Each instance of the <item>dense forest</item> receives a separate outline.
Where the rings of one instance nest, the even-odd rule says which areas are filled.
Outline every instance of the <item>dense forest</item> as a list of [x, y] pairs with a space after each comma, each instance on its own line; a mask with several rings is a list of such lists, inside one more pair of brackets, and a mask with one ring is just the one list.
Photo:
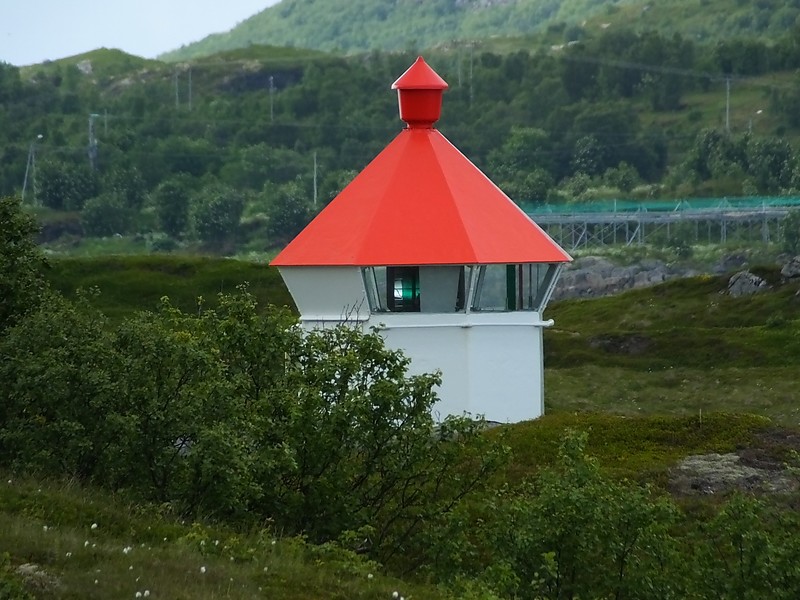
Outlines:
[[[39, 207], [47, 239], [66, 235], [152, 234], [158, 246], [167, 249], [187, 240], [199, 240], [212, 249], [279, 247], [381, 150], [401, 128], [391, 84], [414, 60], [413, 53], [370, 53], [349, 58], [302, 50], [255, 47], [175, 66], [107, 50], [26, 68], [0, 65], [0, 195], [24, 194], [24, 203]], [[496, 53], [471, 44], [425, 53], [430, 64], [450, 83], [439, 128], [519, 204], [573, 202], [600, 197], [672, 197], [795, 193], [800, 184], [794, 140], [798, 130], [800, 92], [791, 75], [800, 65], [800, 30], [794, 30], [772, 43], [736, 39], [707, 46], [677, 35], [611, 30], [545, 51], [524, 48]]]

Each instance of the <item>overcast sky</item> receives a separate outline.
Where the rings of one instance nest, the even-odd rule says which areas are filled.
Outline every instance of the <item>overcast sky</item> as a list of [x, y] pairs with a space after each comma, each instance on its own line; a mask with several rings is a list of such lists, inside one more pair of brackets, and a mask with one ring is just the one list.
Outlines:
[[278, 2], [278, 0], [0, 0], [0, 61], [20, 66], [67, 57], [103, 47], [120, 49], [132, 54], [148, 58], [203, 38], [208, 34], [226, 31], [245, 19]]

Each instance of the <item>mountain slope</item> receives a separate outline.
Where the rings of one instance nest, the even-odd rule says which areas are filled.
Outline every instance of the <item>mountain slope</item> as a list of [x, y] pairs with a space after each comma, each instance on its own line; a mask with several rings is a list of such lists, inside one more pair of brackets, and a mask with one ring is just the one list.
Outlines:
[[329, 51], [359, 52], [373, 50], [410, 50], [446, 44], [456, 40], [478, 40], [490, 38], [549, 33], [549, 42], [556, 43], [580, 38], [586, 31], [622, 27], [682, 34], [698, 40], [716, 40], [739, 36], [768, 38], [786, 32], [800, 23], [800, 0], [763, 0], [753, 3], [741, 0], [546, 0], [283, 0], [239, 24], [229, 32], [211, 35], [200, 41], [162, 55], [163, 60], [184, 60], [257, 44], [310, 48]]
[[215, 53], [223, 50], [255, 44], [283, 45], [342, 51], [395, 50], [432, 46], [453, 40], [478, 39], [500, 35], [519, 35], [544, 30], [548, 24], [556, 22], [572, 22], [589, 17], [612, 6], [628, 4], [630, 0], [343, 0], [284, 0], [246, 20], [227, 33], [217, 34], [162, 56], [166, 60], [181, 60]]

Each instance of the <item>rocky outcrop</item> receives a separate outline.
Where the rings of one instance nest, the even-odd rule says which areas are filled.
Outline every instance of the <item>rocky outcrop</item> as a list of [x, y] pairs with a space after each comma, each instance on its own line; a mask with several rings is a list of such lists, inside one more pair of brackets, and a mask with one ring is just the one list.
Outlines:
[[728, 283], [727, 293], [732, 296], [737, 297], [755, 294], [764, 291], [768, 288], [767, 282], [760, 277], [746, 270], [733, 274]]
[[782, 471], [759, 468], [745, 464], [736, 453], [688, 456], [671, 472], [669, 487], [673, 493], [683, 495], [706, 495], [739, 491], [756, 492], [760, 491], [785, 493], [796, 488], [796, 483], [790, 475]]
[[[602, 256], [588, 256], [579, 258], [566, 266], [560, 277], [553, 294], [553, 300], [596, 297], [615, 294], [626, 290], [651, 286], [676, 278], [697, 276], [702, 274], [719, 275], [739, 270], [729, 281], [727, 292], [736, 297], [760, 292], [769, 289], [766, 281], [747, 270], [750, 260], [746, 253], [735, 253], [724, 256], [717, 262], [699, 270], [694, 268], [668, 263], [655, 259], [646, 259], [636, 264], [621, 266]], [[800, 279], [800, 256], [789, 258], [784, 255], [778, 258], [777, 264], [783, 264], [781, 272], [784, 281]]]
[[690, 269], [671, 267], [659, 260], [647, 259], [633, 265], [620, 266], [605, 258], [596, 256], [588, 256], [577, 259], [562, 272], [553, 294], [553, 299], [560, 299], [603, 296], [618, 293], [625, 290], [655, 285], [676, 277], [684, 277], [698, 274]]
[[781, 269], [781, 276], [785, 279], [792, 279], [800, 277], [800, 256], [795, 256], [788, 261]]

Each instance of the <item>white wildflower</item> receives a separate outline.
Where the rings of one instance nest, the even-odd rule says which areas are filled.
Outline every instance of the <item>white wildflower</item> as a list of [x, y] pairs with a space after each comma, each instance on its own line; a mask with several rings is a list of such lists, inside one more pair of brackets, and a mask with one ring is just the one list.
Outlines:
[[372, 573], [370, 573], [367, 575], [367, 579], [372, 580], [374, 576]]
[[66, 557], [68, 558], [72, 556], [72, 552], [68, 552], [70, 551], [66, 552]]
[[399, 593], [396, 591], [395, 590], [392, 594], [392, 598], [396, 600], [397, 599], [399, 598]]
[[150, 592], [149, 590], [145, 590], [143, 594], [144, 597], [148, 597], [150, 596]]
[[90, 528], [92, 530], [96, 530], [98, 528], [98, 524], [95, 522], [94, 524], [93, 522]]
[[135, 598], [140, 598], [142, 597], [142, 593], [139, 591], [138, 590], [135, 594]]
[[206, 572], [206, 568], [205, 566], [201, 566], [200, 568], [200, 572], [204, 574]]
[[90, 543], [87, 539], [84, 543], [84, 547], [88, 547]]
[[98, 580], [96, 578], [94, 581], [95, 586], [96, 585], [98, 584]]

